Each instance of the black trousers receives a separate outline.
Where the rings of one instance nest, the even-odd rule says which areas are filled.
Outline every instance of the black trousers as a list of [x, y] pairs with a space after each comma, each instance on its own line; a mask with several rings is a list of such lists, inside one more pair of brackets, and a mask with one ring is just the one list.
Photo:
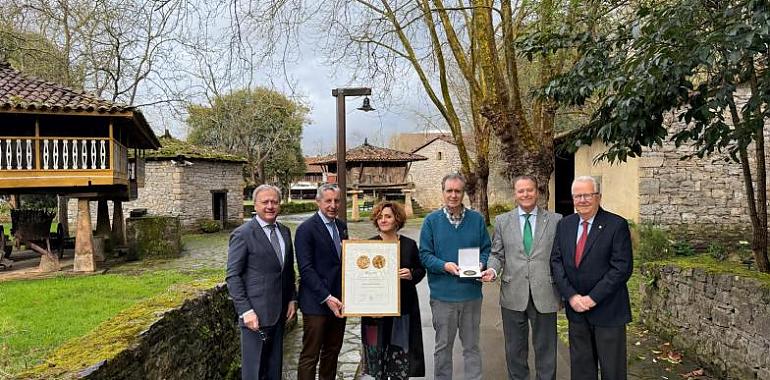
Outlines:
[[623, 380], [627, 379], [626, 325], [615, 327], [606, 327], [596, 326], [586, 323], [569, 321], [569, 344], [571, 371], [571, 380], [597, 380], [600, 370], [602, 380]]
[[260, 331], [254, 331], [245, 327], [241, 321], [241, 349], [242, 355], [241, 366], [242, 380], [280, 380], [282, 377], [282, 362], [284, 327], [285, 322], [282, 317], [277, 324], [273, 326], [260, 326]]

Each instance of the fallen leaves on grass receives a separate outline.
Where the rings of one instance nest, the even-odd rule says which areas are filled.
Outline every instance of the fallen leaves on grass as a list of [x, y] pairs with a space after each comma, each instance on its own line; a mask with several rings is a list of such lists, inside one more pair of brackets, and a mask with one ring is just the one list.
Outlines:
[[700, 368], [686, 373], [680, 374], [681, 377], [686, 379], [689, 380], [695, 380], [703, 378], [704, 375], [705, 377], [705, 373], [704, 369]]

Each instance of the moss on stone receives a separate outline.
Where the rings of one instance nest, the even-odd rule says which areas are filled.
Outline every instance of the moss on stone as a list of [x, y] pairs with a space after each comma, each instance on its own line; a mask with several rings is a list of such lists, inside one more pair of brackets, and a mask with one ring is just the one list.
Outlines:
[[181, 252], [181, 236], [180, 223], [178, 218], [165, 216], [147, 216], [136, 218], [128, 218], [127, 225], [127, 234], [129, 242], [129, 253], [132, 259], [155, 258], [166, 258], [179, 256]]
[[17, 376], [21, 379], [79, 378], [78, 373], [103, 361], [109, 360], [136, 342], [141, 333], [162, 317], [165, 312], [179, 306], [187, 299], [195, 297], [202, 291], [214, 287], [220, 278], [202, 278], [189, 283], [174, 285], [165, 293], [138, 303], [99, 325], [87, 335], [70, 340], [61, 346], [55, 351], [41, 364]]
[[159, 137], [162, 147], [154, 151], [146, 151], [145, 158], [149, 160], [175, 159], [181, 156], [187, 159], [197, 159], [213, 161], [232, 162], [246, 162], [247, 160], [240, 156], [220, 151], [214, 148], [196, 145], [191, 143], [179, 140], [169, 135], [164, 135]]
[[[644, 264], [644, 266], [649, 266], [650, 269], [655, 269], [666, 266], [671, 265], [684, 269], [699, 269], [703, 270], [707, 273], [727, 275], [733, 275], [756, 280], [764, 287], [770, 289], [770, 274], [760, 272], [756, 270], [749, 270], [746, 266], [736, 262], [728, 261], [718, 261], [707, 255], [700, 255], [688, 257], [675, 257], [670, 259], [655, 261], [651, 261]], [[657, 273], [657, 270], [652, 271]]]

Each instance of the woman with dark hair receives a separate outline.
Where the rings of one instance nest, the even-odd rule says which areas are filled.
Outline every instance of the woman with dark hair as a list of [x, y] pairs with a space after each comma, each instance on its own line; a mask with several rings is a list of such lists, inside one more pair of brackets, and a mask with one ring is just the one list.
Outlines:
[[401, 317], [362, 317], [362, 340], [364, 348], [364, 372], [378, 380], [395, 379], [404, 379], [425, 376], [425, 370], [420, 313], [416, 284], [422, 280], [426, 273], [419, 259], [419, 252], [415, 241], [398, 233], [406, 221], [406, 213], [399, 203], [384, 201], [373, 207], [371, 219], [380, 233], [371, 240], [398, 241], [400, 248], [400, 263], [399, 276], [401, 280], [400, 287]]

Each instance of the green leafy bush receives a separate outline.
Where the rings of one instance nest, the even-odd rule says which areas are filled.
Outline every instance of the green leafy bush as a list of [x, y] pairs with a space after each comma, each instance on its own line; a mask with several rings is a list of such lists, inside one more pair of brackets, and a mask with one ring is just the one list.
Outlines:
[[713, 258], [718, 261], [723, 261], [727, 259], [728, 255], [727, 249], [723, 245], [719, 243], [711, 243], [707, 250], [708, 254]]
[[317, 204], [314, 202], [293, 202], [281, 204], [281, 214], [293, 214], [300, 213], [313, 212], [317, 210]]
[[507, 204], [496, 203], [489, 206], [489, 212], [490, 218], [493, 218], [498, 215], [512, 210], [514, 206]]
[[672, 245], [672, 249], [675, 256], [682, 256], [686, 257], [695, 255], [695, 250], [687, 241], [683, 240], [676, 240]]
[[198, 221], [198, 225], [200, 229], [203, 233], [215, 233], [221, 231], [222, 227], [219, 221], [210, 219], [202, 219]]
[[738, 247], [736, 251], [739, 259], [743, 261], [753, 259], [754, 255], [751, 246], [751, 244], [747, 241], [742, 240], [738, 242]]
[[667, 232], [659, 227], [649, 223], [643, 223], [638, 226], [639, 243], [637, 253], [638, 257], [643, 260], [656, 260], [668, 258], [672, 256], [673, 252]]

